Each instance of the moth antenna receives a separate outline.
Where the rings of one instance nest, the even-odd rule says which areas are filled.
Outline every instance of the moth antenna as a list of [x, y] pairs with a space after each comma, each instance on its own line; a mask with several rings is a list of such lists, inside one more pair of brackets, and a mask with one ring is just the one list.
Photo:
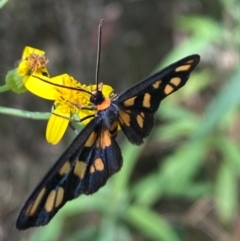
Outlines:
[[53, 83], [49, 81], [42, 79], [39, 77], [35, 75], [32, 75], [33, 77], [38, 79], [42, 81], [51, 85], [63, 88], [68, 89], [79, 91], [85, 92], [86, 93], [92, 96], [93, 96], [92, 92], [89, 91], [81, 88], [72, 87], [68, 86], [60, 85], [62, 84]]
[[102, 30], [103, 20], [102, 18], [99, 24], [98, 33], [98, 45], [97, 54], [96, 69], [96, 74], [95, 79], [97, 91], [100, 91], [98, 90], [99, 76], [100, 63], [101, 51], [101, 46]]

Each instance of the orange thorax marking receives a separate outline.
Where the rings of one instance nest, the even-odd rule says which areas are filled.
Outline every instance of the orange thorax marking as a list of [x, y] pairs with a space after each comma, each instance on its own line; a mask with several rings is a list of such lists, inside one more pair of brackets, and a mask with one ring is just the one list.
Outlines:
[[111, 100], [108, 98], [106, 98], [101, 104], [96, 106], [98, 112], [99, 111], [104, 110], [110, 107], [111, 103]]

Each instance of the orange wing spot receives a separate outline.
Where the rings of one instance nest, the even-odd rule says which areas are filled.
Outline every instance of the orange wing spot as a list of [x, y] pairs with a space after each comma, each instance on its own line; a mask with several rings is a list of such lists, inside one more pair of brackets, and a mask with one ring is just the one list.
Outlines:
[[195, 61], [192, 60], [190, 60], [185, 63], [190, 64], [191, 64]]
[[177, 77], [175, 77], [171, 79], [170, 82], [171, 83], [175, 85], [176, 86], [178, 86], [181, 82], [181, 78]]
[[159, 80], [157, 81], [153, 84], [152, 85], [154, 89], [158, 89], [160, 85], [162, 82], [163, 81]]
[[106, 98], [101, 104], [96, 106], [98, 112], [99, 111], [104, 110], [110, 107], [111, 103], [111, 100], [108, 98]]
[[92, 165], [91, 164], [89, 171], [91, 172], [89, 173], [94, 173], [95, 171], [95, 167]]
[[82, 161], [77, 161], [74, 168], [74, 174], [80, 178], [81, 179], [83, 179], [85, 173], [86, 167], [86, 163]]
[[101, 171], [104, 170], [104, 164], [101, 158], [97, 158], [94, 162], [94, 166], [97, 171]]
[[112, 123], [109, 129], [111, 131], [115, 131], [116, 128], [118, 128], [118, 121], [116, 121]]
[[51, 212], [53, 210], [56, 197], [57, 192], [55, 191], [57, 190], [52, 190], [49, 194], [48, 196], [45, 204], [45, 208], [47, 212]]
[[60, 187], [57, 192], [57, 195], [55, 205], [56, 208], [62, 203], [64, 195], [64, 189], [61, 187]]
[[149, 93], [145, 93], [143, 101], [143, 106], [147, 108], [150, 108], [151, 106], [151, 95]]
[[39, 193], [37, 197], [34, 202], [30, 204], [27, 208], [25, 212], [26, 215], [33, 216], [35, 213], [41, 201], [46, 190], [45, 186]]
[[184, 71], [188, 71], [190, 68], [192, 66], [187, 64], [185, 65], [180, 66], [175, 69], [176, 72]]
[[166, 86], [164, 90], [165, 94], [168, 95], [173, 92], [174, 88], [170, 85], [169, 84], [167, 85]]
[[88, 138], [85, 144], [85, 147], [92, 147], [96, 139], [96, 134], [97, 136], [96, 132], [93, 131]]
[[110, 132], [107, 130], [103, 130], [105, 131], [102, 131], [100, 136], [98, 140], [98, 142], [96, 146], [99, 148], [100, 147], [104, 149], [107, 147], [109, 147], [111, 145], [111, 141]]
[[31, 210], [33, 206], [33, 202], [31, 203], [27, 206], [27, 207], [25, 211], [25, 215], [27, 216], [31, 216], [34, 215], [34, 211], [32, 214]]
[[140, 128], [143, 128], [144, 123], [144, 119], [143, 119], [142, 115], [138, 114], [140, 115], [137, 115], [137, 122]]
[[119, 122], [120, 120], [121, 124], [125, 124], [126, 126], [130, 126], [130, 115], [131, 111], [129, 110], [125, 110], [127, 111], [119, 111]]
[[110, 127], [109, 129], [111, 136], [116, 136], [118, 129], [118, 121], [117, 121], [113, 122], [113, 123]]
[[60, 169], [58, 173], [61, 175], [63, 175], [69, 172], [71, 167], [70, 162], [68, 161], [66, 161], [62, 167]]
[[138, 96], [133, 96], [135, 97], [132, 97], [123, 102], [124, 106], [133, 106], [135, 102], [135, 100], [137, 97]]

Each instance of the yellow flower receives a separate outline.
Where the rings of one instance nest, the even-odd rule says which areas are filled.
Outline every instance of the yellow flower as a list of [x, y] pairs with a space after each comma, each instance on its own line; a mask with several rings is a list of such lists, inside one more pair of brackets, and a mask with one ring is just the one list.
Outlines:
[[45, 52], [41, 50], [27, 46], [26, 46], [23, 52], [22, 57], [18, 66], [18, 72], [19, 76], [24, 76], [24, 80], [22, 81], [26, 82], [27, 78], [32, 74], [35, 72], [35, 73], [50, 77], [49, 76], [49, 74], [46, 68], [46, 64], [48, 63], [48, 60], [45, 55]]
[[[57, 144], [60, 140], [64, 134], [66, 130], [70, 120], [79, 121], [85, 125], [92, 119], [90, 117], [81, 122], [82, 119], [88, 116], [95, 116], [95, 110], [93, 104], [89, 101], [93, 91], [96, 89], [96, 85], [90, 86], [84, 85], [77, 81], [72, 77], [67, 74], [63, 74], [52, 78], [43, 77], [40, 75], [32, 75], [27, 81], [25, 85], [27, 89], [39, 97], [55, 101], [54, 106], [51, 117], [48, 122], [46, 133], [46, 137], [47, 141], [53, 144]], [[112, 92], [112, 87], [104, 85], [102, 90], [105, 97], [108, 97]]]
[[50, 77], [49, 76], [49, 74], [46, 68], [46, 65], [48, 61], [44, 54], [45, 54], [45, 52], [41, 50], [33, 48], [27, 46], [24, 50], [20, 61], [18, 67], [12, 70], [8, 71], [5, 80], [6, 83], [11, 90], [17, 93], [22, 93], [26, 91], [25, 85], [28, 80], [29, 77], [33, 74]]

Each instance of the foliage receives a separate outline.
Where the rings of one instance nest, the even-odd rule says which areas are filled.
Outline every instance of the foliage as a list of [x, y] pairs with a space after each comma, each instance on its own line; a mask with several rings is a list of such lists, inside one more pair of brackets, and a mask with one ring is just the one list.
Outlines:
[[[154, 71], [186, 55], [196, 53], [200, 54], [202, 58], [200, 67], [194, 72], [186, 86], [163, 102], [157, 114], [157, 123], [150, 137], [146, 140], [145, 144], [139, 147], [133, 146], [126, 140], [121, 143], [121, 147], [124, 159], [124, 164], [122, 170], [108, 181], [107, 185], [93, 196], [83, 196], [66, 204], [48, 226], [36, 230], [26, 241], [38, 240], [51, 241], [63, 240], [72, 241], [78, 240], [112, 241], [155, 240], [168, 241], [207, 240], [239, 240], [235, 235], [239, 213], [240, 198], [238, 193], [240, 172], [239, 121], [240, 84], [239, 55], [240, 41], [239, 37], [240, 17], [236, 12], [239, 7], [239, 0], [226, 1], [222, 0], [221, 5], [223, 16], [221, 21], [200, 15], [194, 15], [178, 17], [175, 24], [175, 35], [179, 32], [186, 35], [185, 40], [175, 46]], [[147, 167], [151, 160], [155, 156], [153, 168], [139, 171], [138, 162]], [[198, 230], [202, 233], [194, 235], [193, 230]], [[185, 207], [180, 207], [183, 202]]]
[[[36, 240], [36, 237], [42, 237], [42, 240], [58, 240], [60, 230], [66, 217], [94, 210], [99, 213], [101, 220], [100, 228], [89, 230], [89, 226], [67, 240], [135, 240], [130, 234], [132, 227], [137, 233], [141, 233], [152, 240], [173, 241], [186, 240], [186, 227], [181, 231], [177, 228], [160, 212], [153, 207], [166, 197], [170, 202], [176, 198], [190, 200], [193, 204], [204, 198], [209, 197], [214, 203], [213, 207], [216, 213], [214, 217], [207, 212], [203, 219], [214, 219], [217, 225], [230, 229], [234, 223], [239, 206], [238, 188], [240, 164], [240, 157], [239, 144], [232, 137], [230, 131], [239, 114], [238, 107], [240, 100], [239, 94], [240, 84], [240, 72], [237, 68], [237, 62], [228, 70], [229, 74], [223, 81], [223, 85], [219, 89], [215, 87], [221, 71], [220, 67], [216, 65], [215, 49], [218, 45], [219, 55], [224, 56], [229, 49], [224, 49], [225, 42], [224, 31], [230, 34], [228, 29], [222, 29], [222, 23], [217, 22], [212, 19], [198, 16], [187, 16], [179, 19], [180, 30], [192, 33], [190, 37], [172, 50], [160, 65], [165, 65], [180, 57], [184, 53], [200, 53], [202, 57], [202, 65], [209, 66], [214, 63], [213, 68], [207, 67], [198, 70], [193, 76], [186, 87], [180, 93], [176, 93], [170, 100], [164, 102], [158, 113], [157, 118], [166, 120], [164, 124], [156, 126], [151, 137], [143, 147], [134, 147], [126, 141], [122, 145], [124, 160], [124, 166], [120, 173], [113, 177], [106, 187], [93, 197], [82, 197], [75, 201], [68, 204], [61, 213], [43, 232], [39, 231], [29, 240]], [[146, 148], [148, 142], [155, 142], [162, 146], [166, 143], [174, 143], [175, 148], [169, 154], [162, 156], [160, 152], [159, 160], [156, 164], [156, 168], [133, 183], [130, 180], [139, 157]], [[194, 96], [200, 95], [211, 88], [216, 92], [200, 116], [194, 109], [190, 110], [185, 107], [179, 107], [179, 100], [186, 103]], [[204, 221], [200, 220], [195, 224], [198, 228], [199, 223]], [[186, 221], [186, 226], [192, 225]], [[222, 238], [216, 236], [216, 241]], [[210, 170], [215, 166], [216, 170]], [[57, 232], [51, 232], [57, 228]], [[212, 52], [211, 56], [208, 51]]]

